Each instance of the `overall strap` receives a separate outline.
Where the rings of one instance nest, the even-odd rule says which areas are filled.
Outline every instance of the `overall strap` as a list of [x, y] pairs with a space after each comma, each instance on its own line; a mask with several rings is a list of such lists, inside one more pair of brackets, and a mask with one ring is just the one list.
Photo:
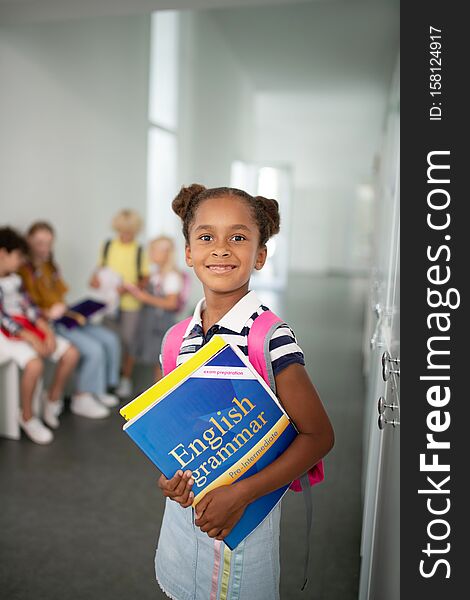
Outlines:
[[192, 317], [188, 317], [188, 318], [173, 325], [166, 333], [162, 341], [161, 351], [163, 375], [166, 375], [176, 368], [178, 354], [187, 328], [190, 322]]

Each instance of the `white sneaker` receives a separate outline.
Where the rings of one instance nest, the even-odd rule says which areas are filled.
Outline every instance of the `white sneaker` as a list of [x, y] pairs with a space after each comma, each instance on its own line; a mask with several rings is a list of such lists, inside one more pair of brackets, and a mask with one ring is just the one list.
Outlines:
[[60, 401], [56, 401], [52, 402], [45, 396], [44, 400], [43, 409], [43, 419], [46, 424], [53, 429], [57, 429], [59, 426], [59, 422], [58, 415], [60, 411]]
[[56, 416], [59, 417], [62, 413], [64, 409], [64, 401], [62, 396], [61, 398], [54, 403], [56, 410]]
[[20, 414], [19, 421], [20, 426], [29, 438], [35, 443], [44, 445], [49, 443], [53, 441], [54, 436], [51, 430], [44, 425], [41, 420], [36, 417], [32, 417], [27, 421], [23, 420], [22, 416]]
[[109, 409], [99, 402], [89, 393], [83, 393], [72, 396], [72, 399], [70, 407], [71, 412], [77, 415], [94, 419], [100, 419], [109, 416], [110, 412]]
[[45, 390], [43, 390], [41, 396], [43, 416], [43, 419], [48, 426], [54, 429], [59, 428], [59, 422], [58, 417], [63, 410], [63, 398], [53, 402], [49, 400], [48, 392]]
[[117, 396], [112, 394], [106, 393], [102, 393], [104, 394], [98, 394], [97, 397], [100, 402], [105, 406], [111, 408], [116, 406], [119, 404], [119, 400]]
[[132, 395], [132, 387], [131, 380], [128, 378], [123, 377], [120, 381], [119, 385], [115, 391], [116, 395], [121, 398], [126, 398]]

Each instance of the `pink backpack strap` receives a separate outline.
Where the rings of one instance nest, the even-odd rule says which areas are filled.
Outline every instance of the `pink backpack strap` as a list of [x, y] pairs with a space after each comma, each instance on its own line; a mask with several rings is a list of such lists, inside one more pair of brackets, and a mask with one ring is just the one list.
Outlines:
[[265, 311], [254, 320], [248, 334], [248, 357], [250, 362], [270, 387], [274, 393], [276, 389], [275, 382], [271, 361], [266, 359], [269, 357], [269, 343], [274, 332], [283, 322], [280, 318], [271, 311]]
[[184, 338], [184, 335], [192, 317], [189, 317], [173, 325], [166, 333], [162, 341], [161, 351], [163, 375], [166, 375], [176, 368], [178, 355]]
[[[280, 318], [268, 309], [256, 318], [248, 334], [248, 357], [250, 362], [270, 387], [275, 394], [276, 390], [275, 380], [269, 353], [269, 347], [270, 341], [274, 332], [283, 322]], [[324, 470], [323, 461], [321, 461], [308, 470], [308, 482], [310, 486], [320, 483], [324, 478]], [[302, 491], [302, 484], [301, 479], [296, 479], [290, 484], [290, 489], [296, 492]]]

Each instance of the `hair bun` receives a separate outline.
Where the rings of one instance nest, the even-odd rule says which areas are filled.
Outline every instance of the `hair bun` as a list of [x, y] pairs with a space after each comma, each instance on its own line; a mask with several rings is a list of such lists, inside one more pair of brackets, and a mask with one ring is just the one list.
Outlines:
[[256, 195], [255, 200], [263, 209], [267, 219], [269, 225], [268, 238], [280, 232], [280, 220], [279, 205], [277, 201], [273, 199], [270, 199]]
[[205, 186], [195, 183], [194, 183], [187, 187], [183, 186], [175, 198], [172, 203], [172, 208], [175, 213], [184, 221], [190, 207], [192, 200], [198, 196], [202, 192], [206, 190]]

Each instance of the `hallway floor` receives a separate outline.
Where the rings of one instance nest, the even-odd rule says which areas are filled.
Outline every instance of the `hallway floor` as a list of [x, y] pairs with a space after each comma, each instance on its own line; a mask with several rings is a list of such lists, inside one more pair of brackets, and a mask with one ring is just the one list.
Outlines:
[[[104, 421], [93, 421], [75, 416], [66, 410], [53, 445], [40, 448], [24, 438], [19, 442], [0, 439], [0, 595], [7, 600], [145, 600], [165, 598], [154, 580], [153, 562], [154, 550], [162, 515], [163, 500], [156, 486], [158, 473], [121, 430], [123, 422], [117, 412]], [[288, 291], [271, 302], [270, 295], [259, 292], [260, 297], [292, 326], [305, 353], [308, 371], [322, 398], [335, 428], [336, 445], [325, 461], [326, 481], [314, 489], [314, 518], [309, 586], [300, 593], [304, 556], [305, 513], [301, 494], [288, 493], [283, 502], [281, 542], [281, 600], [357, 600], [361, 517], [360, 499], [364, 386], [361, 356], [363, 304], [366, 285], [364, 280], [336, 277], [309, 277], [296, 275], [291, 277]], [[141, 390], [152, 382], [149, 370], [137, 369], [135, 375], [136, 389]]]

